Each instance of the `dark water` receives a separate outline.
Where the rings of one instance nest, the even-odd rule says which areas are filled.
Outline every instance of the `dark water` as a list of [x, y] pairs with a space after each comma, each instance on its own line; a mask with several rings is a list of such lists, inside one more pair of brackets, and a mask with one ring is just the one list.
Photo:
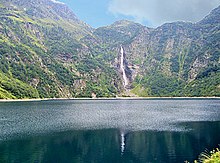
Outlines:
[[53, 101], [31, 102], [20, 102], [0, 103], [0, 162], [36, 162], [57, 162], [61, 163], [76, 162], [138, 162], [183, 162], [186, 160], [191, 161], [197, 158], [198, 155], [206, 149], [209, 150], [216, 147], [220, 144], [220, 100], [185, 100], [180, 100], [71, 100]]

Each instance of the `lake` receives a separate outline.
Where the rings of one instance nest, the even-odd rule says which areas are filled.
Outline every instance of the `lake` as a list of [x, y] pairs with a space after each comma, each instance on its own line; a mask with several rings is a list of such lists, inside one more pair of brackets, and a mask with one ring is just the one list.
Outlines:
[[114, 100], [58, 100], [15, 102], [0, 102], [0, 162], [24, 163], [28, 163], [32, 162], [36, 163], [40, 162], [63, 163], [71, 162], [75, 163], [82, 162], [98, 162], [102, 163], [123, 162], [183, 162], [186, 160], [191, 161], [197, 158], [200, 153], [217, 147], [220, 142], [220, 100], [216, 99], [155, 99], [123, 100], [116, 99]]

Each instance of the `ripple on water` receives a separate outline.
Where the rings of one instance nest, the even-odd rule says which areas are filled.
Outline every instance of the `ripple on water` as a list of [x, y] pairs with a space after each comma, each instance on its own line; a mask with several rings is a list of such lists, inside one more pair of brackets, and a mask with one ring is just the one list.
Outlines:
[[180, 124], [181, 122], [202, 121], [220, 121], [220, 102], [217, 100], [214, 101], [215, 105], [213, 105], [213, 100], [137, 100], [70, 100], [68, 101], [57, 101], [25, 102], [25, 106], [23, 103], [14, 103], [0, 104], [0, 111], [2, 118], [0, 118], [0, 139], [4, 140], [16, 136], [36, 134], [50, 132], [56, 132], [69, 130], [96, 129], [114, 128], [137, 131], [142, 130], [167, 131], [172, 131], [181, 132], [191, 130]]

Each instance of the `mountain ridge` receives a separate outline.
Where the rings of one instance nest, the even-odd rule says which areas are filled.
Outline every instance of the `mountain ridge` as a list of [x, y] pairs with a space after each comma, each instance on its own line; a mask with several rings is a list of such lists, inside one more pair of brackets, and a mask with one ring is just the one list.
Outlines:
[[[220, 6], [214, 10], [202, 20], [196, 23], [182, 22], [167, 23], [156, 28], [149, 28], [140, 24], [125, 20], [118, 21], [108, 26], [102, 27], [95, 29], [78, 19], [76, 16], [66, 5], [45, 0], [30, 1], [24, 0], [19, 1], [15, 0], [6, 1], [4, 0], [0, 4], [0, 9], [1, 15], [0, 20], [0, 98], [27, 98], [90, 97], [94, 96], [99, 97], [134, 96], [220, 96], [220, 80], [219, 68], [220, 60], [219, 31], [220, 23], [219, 19], [220, 11]], [[123, 83], [122, 73], [120, 69], [120, 46], [124, 47], [124, 64], [126, 75], [130, 79], [129, 88], [124, 88]]]

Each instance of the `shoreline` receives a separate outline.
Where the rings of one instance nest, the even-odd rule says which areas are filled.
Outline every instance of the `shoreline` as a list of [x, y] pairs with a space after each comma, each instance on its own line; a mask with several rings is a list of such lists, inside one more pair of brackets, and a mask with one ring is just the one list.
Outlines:
[[166, 99], [170, 100], [168, 99], [180, 99], [178, 100], [185, 99], [189, 99], [187, 100], [194, 99], [215, 99], [220, 100], [220, 97], [206, 97], [200, 96], [202, 97], [121, 97], [109, 98], [105, 97], [101, 98], [47, 98], [39, 99], [41, 98], [33, 99], [0, 99], [0, 102], [26, 102], [31, 101], [29, 102], [36, 101], [50, 101], [73, 100], [153, 100]]

